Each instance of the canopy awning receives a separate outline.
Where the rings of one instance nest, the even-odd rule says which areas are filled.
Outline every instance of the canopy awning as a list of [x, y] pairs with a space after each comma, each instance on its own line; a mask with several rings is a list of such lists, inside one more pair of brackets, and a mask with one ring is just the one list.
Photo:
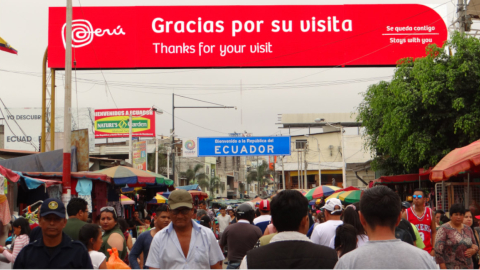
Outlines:
[[420, 181], [425, 181], [429, 180], [429, 175], [431, 171], [432, 170], [427, 170], [417, 174], [408, 174], [402, 175], [386, 176], [382, 176], [377, 179], [373, 180], [373, 185], [378, 184], [395, 184], [408, 183], [412, 183]]
[[34, 178], [26, 176], [25, 176], [20, 172], [14, 172], [17, 173], [20, 177], [20, 178], [24, 180], [26, 185], [28, 189], [35, 189], [44, 184], [47, 186], [45, 187], [49, 187], [53, 185], [61, 184], [62, 182], [63, 181], [55, 180], [51, 180]]
[[[71, 172], [71, 177], [77, 179], [99, 180], [111, 184], [111, 178], [104, 174], [88, 172]], [[63, 176], [63, 172], [21, 172], [26, 176], [34, 177], [49, 178], [62, 178]]]
[[196, 190], [201, 191], [201, 189], [198, 184], [192, 184], [194, 185], [181, 186], [177, 187], [177, 189], [181, 189], [189, 191], [190, 190]]
[[435, 182], [448, 180], [450, 177], [455, 176], [464, 171], [476, 170], [480, 164], [480, 139], [464, 147], [455, 149], [449, 153], [444, 157], [440, 161], [432, 170], [430, 176], [430, 180]]

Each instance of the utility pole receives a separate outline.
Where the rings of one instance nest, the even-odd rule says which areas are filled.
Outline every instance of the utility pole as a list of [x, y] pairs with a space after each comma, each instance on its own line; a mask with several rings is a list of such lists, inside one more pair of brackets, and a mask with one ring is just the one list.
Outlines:
[[285, 182], [285, 178], [284, 165], [284, 156], [281, 157], [282, 163], [282, 179], [283, 189], [286, 190]]
[[305, 174], [304, 185], [304, 189], [308, 189], [308, 183], [307, 172], [308, 162], [307, 164], [306, 149], [304, 153]]
[[343, 187], [341, 188], [345, 188], [347, 187], [346, 170], [346, 162], [345, 155], [346, 151], [345, 151], [344, 134], [343, 136], [344, 130], [342, 125], [340, 129], [341, 134], [342, 152], [342, 158], [343, 164], [342, 169]]
[[158, 139], [155, 135], [155, 173], [158, 174]]
[[168, 147], [167, 148], [167, 178], [170, 179], [170, 170], [169, 166], [170, 156], [170, 149], [172, 148]]
[[459, 25], [459, 31], [460, 33], [464, 33], [465, 31], [465, 22], [466, 24], [465, 17], [465, 0], [458, 0], [457, 15], [458, 15], [457, 18]]
[[130, 110], [129, 119], [129, 161], [132, 165], [133, 167], [133, 149], [132, 132], [132, 114]]
[[62, 179], [63, 189], [62, 200], [66, 206], [70, 200], [71, 195], [71, 122], [71, 90], [72, 52], [72, 0], [67, 0], [66, 17], [66, 35], [65, 68], [65, 90], [64, 113], [64, 133], [63, 156], [63, 175]]
[[[174, 151], [174, 145], [175, 123], [175, 109], [224, 109], [233, 108], [237, 108], [233, 106], [226, 106], [219, 104], [214, 103], [196, 99], [183, 96], [179, 95], [172, 94], [172, 132], [171, 139], [172, 149], [172, 153], [176, 153], [176, 151]], [[175, 106], [175, 101], [174, 97], [176, 96], [184, 98], [210, 104], [216, 105], [218, 106]], [[174, 180], [175, 182], [175, 156], [172, 160], [172, 171]]]

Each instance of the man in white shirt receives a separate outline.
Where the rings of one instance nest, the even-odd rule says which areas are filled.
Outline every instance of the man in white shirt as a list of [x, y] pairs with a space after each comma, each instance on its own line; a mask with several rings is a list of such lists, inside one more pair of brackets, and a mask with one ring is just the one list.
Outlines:
[[186, 269], [221, 269], [224, 256], [211, 229], [197, 224], [192, 220], [193, 214], [193, 200], [190, 194], [185, 190], [180, 189], [172, 192], [169, 197], [168, 203], [171, 210], [171, 223], [165, 228], [156, 234], [152, 241], [146, 265], [151, 268], [170, 269], [177, 269], [181, 268]]
[[265, 231], [265, 230], [270, 223], [271, 222], [270, 207], [270, 202], [267, 200], [262, 200], [259, 205], [259, 210], [261, 214], [260, 216], [254, 219], [253, 224], [260, 228], [262, 232], [262, 235]]
[[229, 225], [231, 218], [229, 215], [226, 215], [226, 209], [224, 208], [220, 208], [220, 214], [217, 218], [219, 225], [219, 232], [222, 234], [228, 225]]
[[343, 224], [343, 222], [340, 218], [342, 213], [342, 204], [340, 200], [336, 198], [332, 198], [326, 202], [325, 206], [321, 208], [324, 212], [325, 218], [327, 221], [316, 226], [312, 234], [311, 239], [313, 243], [325, 246], [329, 246], [330, 243], [333, 237], [334, 238], [336, 233], [336, 229], [338, 226]]

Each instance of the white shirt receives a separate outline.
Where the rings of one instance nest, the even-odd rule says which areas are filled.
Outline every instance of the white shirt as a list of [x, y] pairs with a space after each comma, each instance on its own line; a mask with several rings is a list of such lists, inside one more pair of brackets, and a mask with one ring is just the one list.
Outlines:
[[89, 253], [94, 269], [99, 269], [100, 266], [106, 258], [105, 254], [104, 253], [92, 250], [93, 251], [89, 251]]
[[316, 226], [311, 236], [311, 239], [313, 243], [329, 247], [332, 238], [334, 238], [336, 234], [336, 229], [338, 226], [343, 224], [343, 221], [339, 220], [330, 220]]
[[220, 214], [217, 218], [219, 225], [219, 231], [222, 233], [230, 223], [231, 219], [232, 218], [228, 215], [224, 215], [226, 216], [224, 217]]
[[253, 220], [253, 224], [255, 225], [262, 222], [270, 222], [271, 220], [271, 215], [262, 215], [258, 217]]
[[191, 239], [187, 259], [185, 257], [172, 223], [171, 223], [155, 235], [152, 241], [146, 265], [152, 268], [169, 269], [210, 269], [210, 267], [225, 259], [213, 233], [209, 228], [200, 225], [192, 221], [192, 227]]
[[[279, 233], [273, 237], [272, 238], [270, 242], [271, 243], [285, 241], [299, 241], [312, 242], [306, 235], [301, 233], [292, 231], [287, 231], [289, 232], [283, 232]], [[239, 269], [248, 269], [247, 261], [247, 257], [246, 255], [243, 259]]]
[[[357, 238], [357, 248], [361, 247], [362, 246], [369, 241], [369, 239], [367, 235], [358, 235]], [[330, 248], [335, 249], [335, 237], [333, 237], [329, 245]]]

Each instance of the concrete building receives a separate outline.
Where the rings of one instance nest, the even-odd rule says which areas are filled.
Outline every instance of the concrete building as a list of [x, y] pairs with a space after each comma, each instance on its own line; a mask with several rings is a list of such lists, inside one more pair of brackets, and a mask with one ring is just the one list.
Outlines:
[[294, 128], [297, 134], [299, 129], [306, 129], [305, 135], [291, 135], [291, 143], [292, 155], [283, 158], [277, 159], [276, 168], [278, 175], [279, 182], [283, 184], [281, 180], [282, 168], [285, 173], [285, 185], [287, 189], [303, 188], [308, 189], [321, 185], [352, 186], [364, 188], [370, 180], [374, 180], [376, 174], [370, 170], [371, 153], [363, 148], [363, 144], [361, 123], [356, 122], [356, 115], [348, 113], [336, 113], [334, 114], [285, 114], [281, 116], [281, 128], [287, 129], [290, 134]]

